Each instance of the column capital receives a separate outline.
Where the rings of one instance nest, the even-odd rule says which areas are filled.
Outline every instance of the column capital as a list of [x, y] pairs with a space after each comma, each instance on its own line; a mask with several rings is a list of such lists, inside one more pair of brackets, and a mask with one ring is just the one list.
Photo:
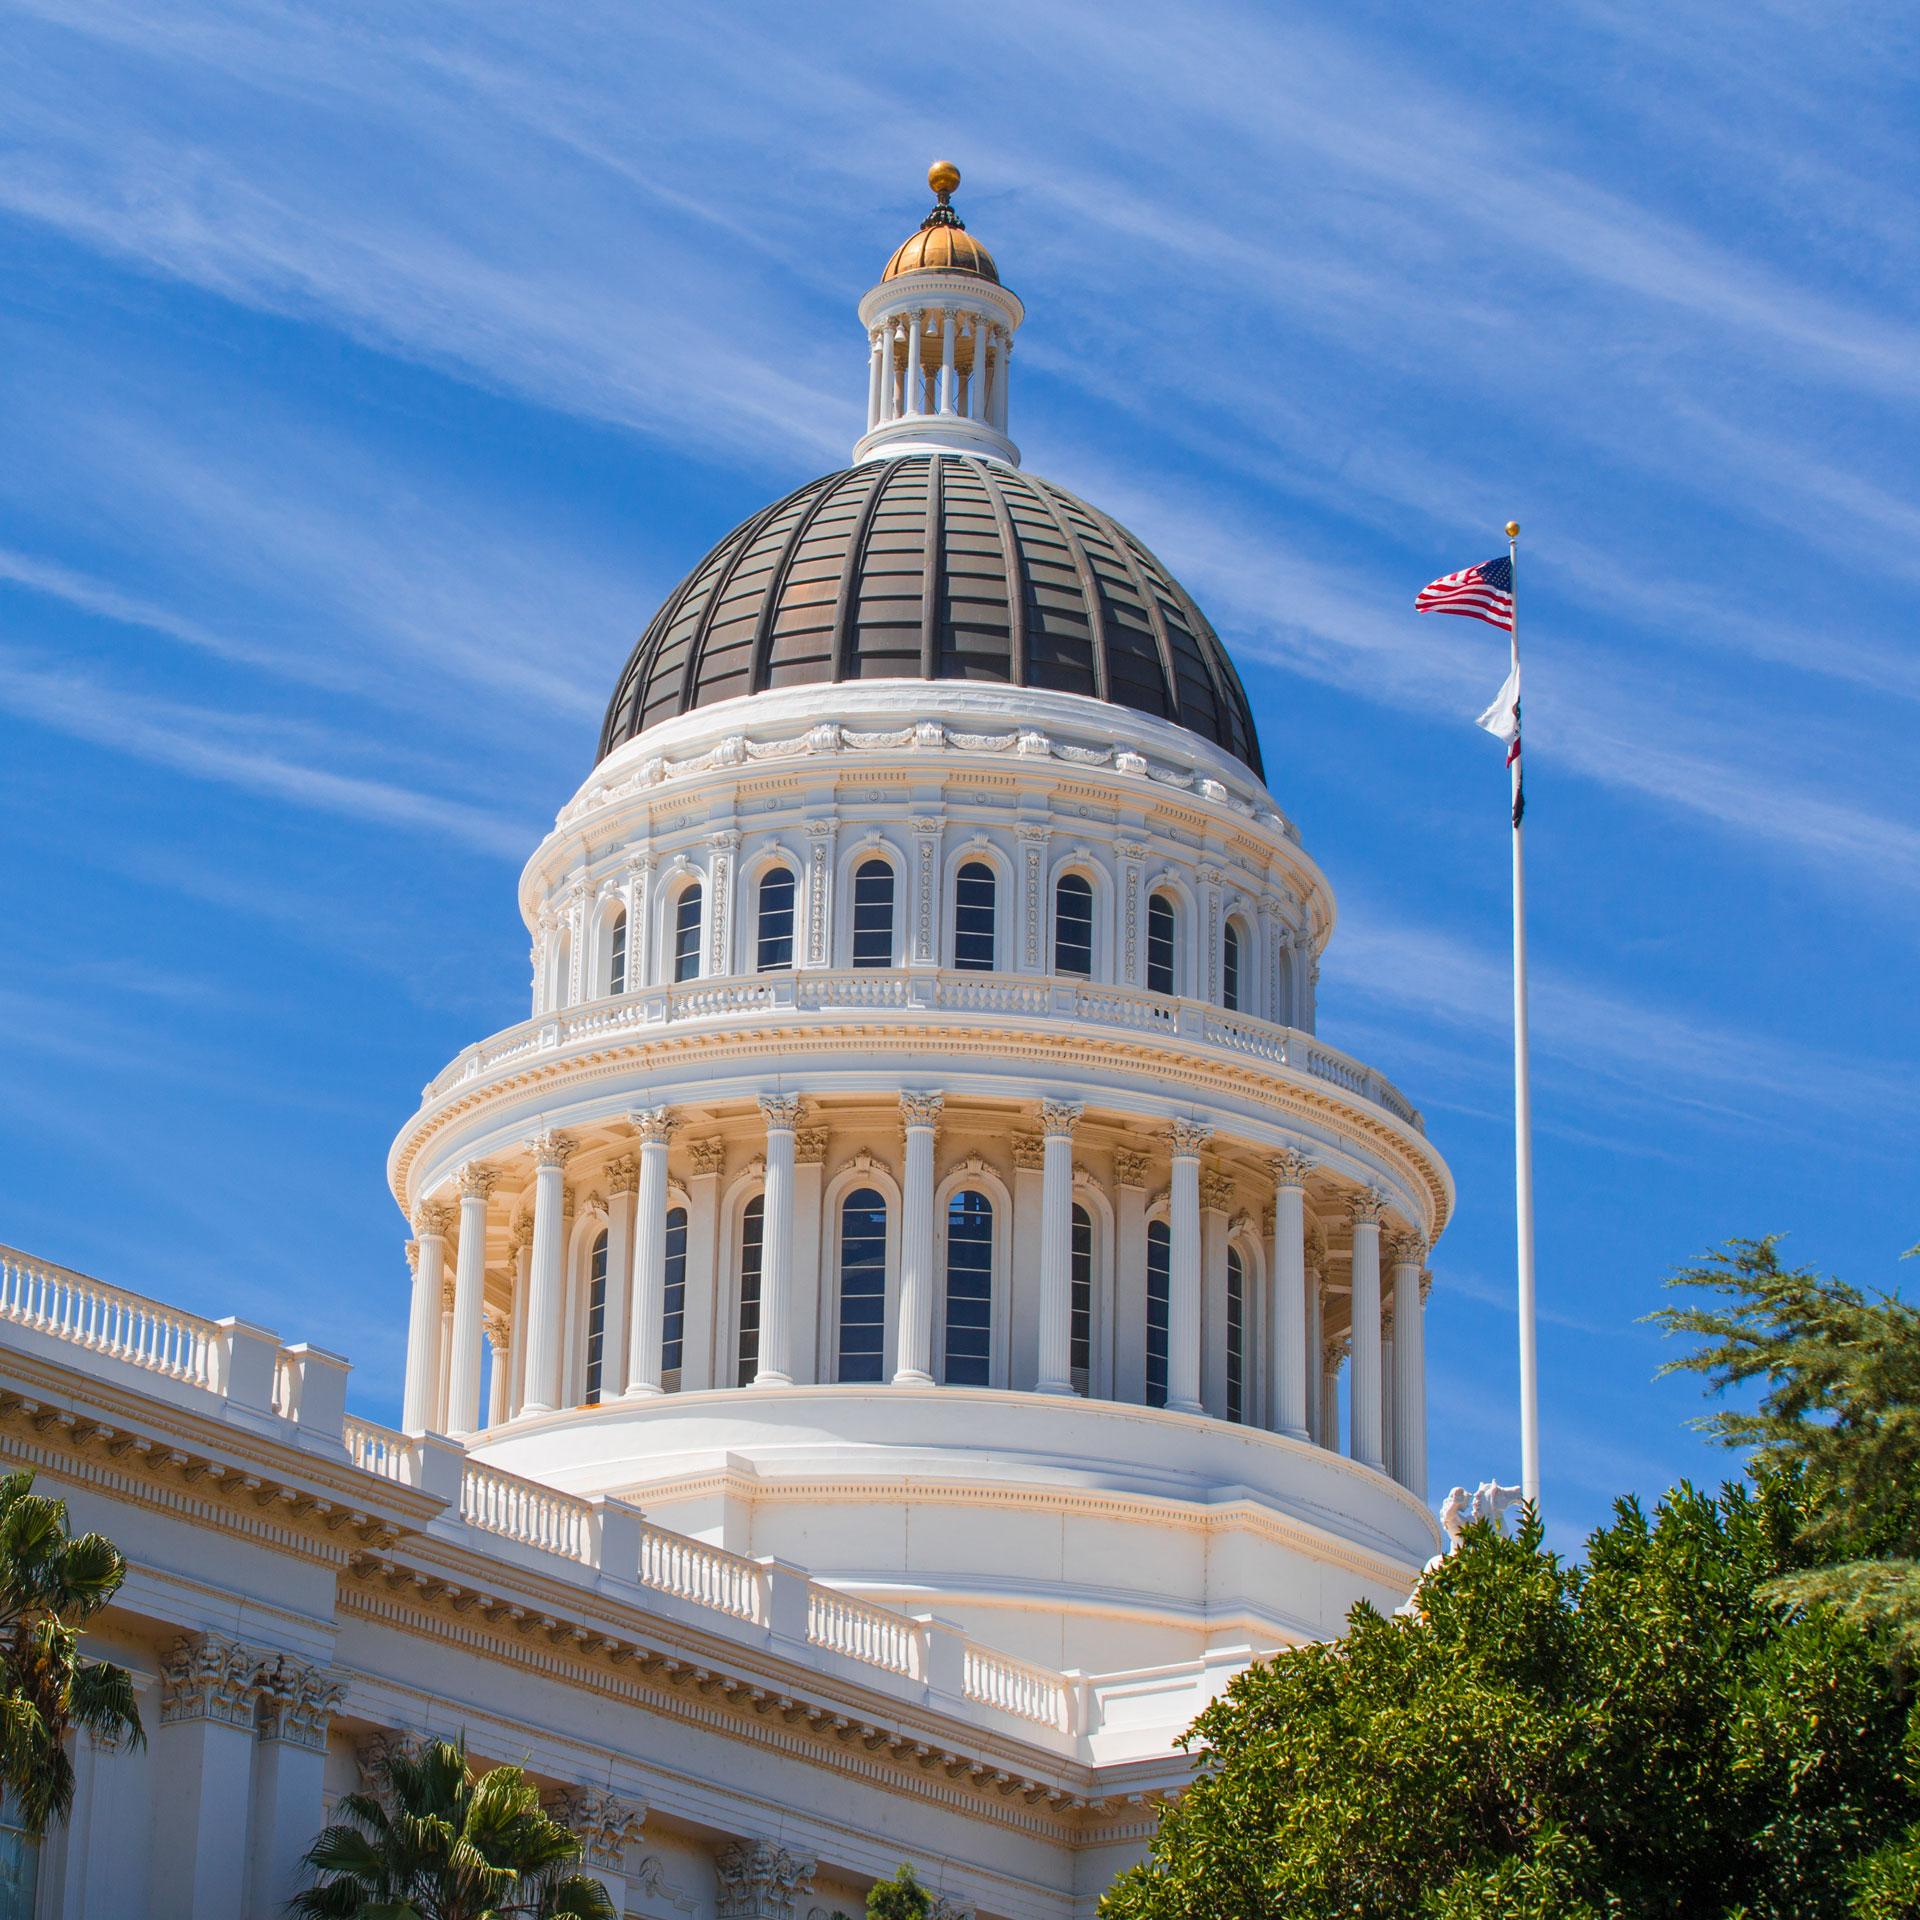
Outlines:
[[405, 1255], [410, 1272], [417, 1275], [420, 1257], [420, 1244], [417, 1238], [409, 1238], [405, 1243]]
[[456, 1292], [455, 1278], [449, 1275], [442, 1278], [442, 1309], [444, 1313], [451, 1314], [454, 1308]]
[[691, 1141], [687, 1147], [692, 1177], [715, 1177], [724, 1172], [725, 1142], [717, 1136]]
[[796, 1129], [804, 1111], [804, 1102], [801, 1096], [792, 1094], [763, 1094], [758, 1097], [758, 1105], [768, 1131], [792, 1131]]
[[796, 1896], [809, 1892], [817, 1864], [811, 1856], [795, 1853], [764, 1838], [725, 1843], [715, 1854], [719, 1884], [716, 1920], [784, 1920], [793, 1913]]
[[1351, 1343], [1349, 1335], [1344, 1333], [1328, 1337], [1324, 1342], [1323, 1356], [1327, 1370], [1337, 1369], [1349, 1356]]
[[1390, 1266], [1407, 1266], [1420, 1267], [1424, 1265], [1428, 1249], [1424, 1236], [1409, 1229], [1394, 1232], [1386, 1240], [1386, 1250]]
[[923, 1128], [930, 1130], [937, 1127], [944, 1104], [944, 1092], [904, 1091], [898, 1096], [903, 1127], [911, 1131]]
[[578, 1838], [587, 1865], [615, 1872], [623, 1871], [626, 1846], [639, 1837], [649, 1807], [644, 1799], [622, 1797], [590, 1784], [564, 1787], [546, 1798], [546, 1808]]
[[1388, 1209], [1388, 1197], [1380, 1188], [1369, 1187], [1353, 1193], [1348, 1200], [1348, 1210], [1354, 1227], [1368, 1226], [1379, 1227]]
[[797, 1128], [795, 1132], [795, 1165], [819, 1165], [824, 1162], [829, 1144], [829, 1129], [823, 1126]]
[[515, 1221], [510, 1231], [509, 1242], [511, 1249], [516, 1252], [522, 1249], [530, 1248], [534, 1237], [534, 1223], [530, 1212], [522, 1212]]
[[1200, 1181], [1200, 1201], [1203, 1210], [1226, 1212], [1231, 1210], [1234, 1197], [1234, 1183], [1230, 1175], [1217, 1170], [1207, 1170], [1202, 1173]]
[[499, 1170], [480, 1162], [466, 1162], [455, 1170], [455, 1181], [462, 1200], [474, 1199], [487, 1200], [500, 1177]]
[[558, 1169], [564, 1167], [574, 1145], [572, 1137], [563, 1132], [551, 1129], [544, 1129], [531, 1136], [526, 1145], [538, 1169]]
[[318, 1668], [280, 1652], [260, 1659], [255, 1682], [260, 1704], [259, 1736], [264, 1740], [279, 1740], [317, 1753], [325, 1753], [331, 1719], [344, 1696], [345, 1686]]
[[628, 1114], [629, 1122], [641, 1144], [669, 1144], [681, 1123], [671, 1109], [664, 1105], [649, 1108], [635, 1109]]
[[431, 1237], [445, 1238], [451, 1231], [454, 1221], [454, 1208], [442, 1202], [426, 1201], [416, 1207], [412, 1222], [415, 1236], [420, 1239]]
[[1167, 1137], [1169, 1151], [1174, 1158], [1197, 1158], [1214, 1131], [1212, 1124], [1190, 1119], [1177, 1119], [1170, 1124]]
[[1011, 1150], [1015, 1167], [1022, 1170], [1041, 1171], [1044, 1165], [1043, 1141], [1039, 1135], [1025, 1132], [1016, 1132], [1011, 1135]]
[[1317, 1220], [1309, 1218], [1305, 1238], [1307, 1266], [1311, 1272], [1322, 1273], [1328, 1261], [1328, 1245], [1325, 1233]]
[[1040, 1126], [1043, 1139], [1064, 1137], [1070, 1139], [1084, 1115], [1084, 1103], [1064, 1101], [1042, 1100], [1040, 1107]]
[[489, 1309], [483, 1316], [483, 1328], [485, 1336], [497, 1359], [506, 1351], [511, 1339], [511, 1317], [503, 1310]]
[[1420, 1298], [1423, 1306], [1427, 1303], [1433, 1286], [1434, 1276], [1431, 1269], [1422, 1267], [1419, 1277]]
[[638, 1160], [633, 1154], [617, 1155], [606, 1164], [604, 1175], [609, 1195], [619, 1195], [633, 1190], [638, 1182]]
[[1295, 1188], [1304, 1191], [1314, 1163], [1306, 1153], [1297, 1149], [1287, 1149], [1269, 1157], [1268, 1166], [1277, 1188]]
[[1123, 1187], [1144, 1188], [1151, 1159], [1145, 1151], [1122, 1148], [1115, 1151], [1113, 1158], [1116, 1183]]
[[254, 1725], [254, 1707], [261, 1657], [254, 1649], [219, 1633], [201, 1632], [179, 1636], [161, 1662], [161, 1724], [207, 1719], [251, 1732]]

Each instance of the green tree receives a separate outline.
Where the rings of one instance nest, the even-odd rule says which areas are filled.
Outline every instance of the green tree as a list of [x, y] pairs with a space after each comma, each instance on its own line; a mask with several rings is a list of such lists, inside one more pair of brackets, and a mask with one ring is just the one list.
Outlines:
[[0, 1705], [0, 1784], [13, 1795], [29, 1829], [36, 1834], [69, 1811], [74, 1791], [73, 1768], [64, 1743], [69, 1727], [138, 1744], [144, 1740], [130, 1675], [110, 1663], [81, 1659], [79, 1645], [83, 1623], [108, 1604], [125, 1578], [125, 1561], [109, 1540], [95, 1532], [72, 1537], [63, 1500], [34, 1494], [32, 1473], [15, 1471], [0, 1481], [0, 1659], [4, 1659], [4, 1703]]
[[325, 1829], [305, 1857], [318, 1882], [295, 1896], [288, 1910], [304, 1920], [617, 1920], [612, 1904], [600, 1882], [575, 1870], [582, 1850], [576, 1837], [541, 1808], [536, 1788], [518, 1767], [501, 1766], [477, 1777], [467, 1761], [464, 1743], [434, 1742], [417, 1756], [395, 1751], [382, 1765], [383, 1792], [347, 1795], [337, 1805], [345, 1819]]
[[1117, 1881], [1101, 1906], [1107, 1920], [1398, 1920], [1625, 1920], [1680, 1915], [1736, 1920], [1920, 1920], [1920, 1730], [1899, 1576], [1915, 1549], [1915, 1331], [1910, 1308], [1778, 1267], [1770, 1242], [1742, 1242], [1680, 1279], [1718, 1292], [1715, 1306], [1673, 1309], [1670, 1324], [1707, 1342], [1690, 1365], [1722, 1385], [1765, 1379], [1758, 1413], [1722, 1413], [1715, 1430], [1754, 1451], [1746, 1482], [1710, 1496], [1683, 1485], [1648, 1513], [1624, 1500], [1571, 1567], [1545, 1551], [1534, 1519], [1513, 1540], [1476, 1525], [1394, 1618], [1357, 1608], [1342, 1642], [1293, 1650], [1243, 1675], [1195, 1724], [1197, 1779], [1163, 1816], [1149, 1862]]
[[933, 1897], [920, 1883], [911, 1865], [903, 1863], [891, 1879], [876, 1883], [868, 1892], [865, 1911], [868, 1920], [927, 1920], [933, 1909]]
[[1774, 1237], [1738, 1241], [1675, 1274], [1669, 1284], [1709, 1296], [1708, 1302], [1669, 1307], [1652, 1317], [1670, 1333], [1693, 1336], [1702, 1344], [1664, 1369], [1704, 1374], [1715, 1393], [1757, 1382], [1765, 1387], [1753, 1409], [1721, 1408], [1699, 1423], [1723, 1443], [1804, 1471], [1811, 1493], [1806, 1534], [1817, 1563], [1784, 1576], [1775, 1591], [1793, 1604], [1831, 1604], [1863, 1624], [1885, 1627], [1920, 1655], [1920, 1308], [1890, 1293], [1867, 1293], [1810, 1269], [1784, 1267]]

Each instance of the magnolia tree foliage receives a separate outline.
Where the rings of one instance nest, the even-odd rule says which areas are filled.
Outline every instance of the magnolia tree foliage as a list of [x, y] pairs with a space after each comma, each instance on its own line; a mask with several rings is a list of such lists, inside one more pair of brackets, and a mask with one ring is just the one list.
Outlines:
[[[1162, 1818], [1149, 1862], [1118, 1880], [1101, 1905], [1105, 1920], [1482, 1920], [1640, 1920], [1641, 1915], [1763, 1920], [1920, 1917], [1920, 1727], [1903, 1631], [1870, 1570], [1911, 1554], [1912, 1480], [1891, 1488], [1879, 1476], [1908, 1471], [1894, 1437], [1913, 1418], [1912, 1367], [1881, 1351], [1913, 1333], [1898, 1303], [1869, 1303], [1810, 1275], [1787, 1287], [1764, 1243], [1749, 1243], [1708, 1268], [1729, 1286], [1747, 1340], [1773, 1344], [1766, 1432], [1726, 1426], [1727, 1438], [1761, 1445], [1745, 1482], [1710, 1495], [1682, 1485], [1648, 1512], [1623, 1500], [1574, 1566], [1545, 1551], [1534, 1519], [1512, 1540], [1481, 1524], [1419, 1584], [1410, 1611], [1390, 1619], [1361, 1606], [1341, 1643], [1297, 1648], [1247, 1672], [1194, 1725], [1198, 1777]], [[1839, 1329], [1876, 1359], [1830, 1368], [1825, 1345]], [[1725, 1341], [1735, 1338], [1687, 1313], [1675, 1329]], [[1791, 1431], [1797, 1425], [1847, 1428], [1840, 1439]], [[1825, 1383], [1791, 1398], [1795, 1372]], [[1694, 1362], [1718, 1380], [1726, 1359]], [[1844, 1591], [1826, 1577], [1853, 1568]]]

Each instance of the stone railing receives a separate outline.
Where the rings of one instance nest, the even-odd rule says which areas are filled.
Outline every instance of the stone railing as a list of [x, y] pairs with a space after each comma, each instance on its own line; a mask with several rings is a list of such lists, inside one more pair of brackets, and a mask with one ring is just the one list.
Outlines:
[[597, 1559], [592, 1506], [586, 1501], [493, 1467], [468, 1462], [461, 1477], [460, 1515], [472, 1526], [566, 1558], [591, 1564]]
[[1024, 1720], [1065, 1731], [1071, 1731], [1074, 1685], [1060, 1673], [984, 1648], [969, 1644], [964, 1657], [964, 1696]]
[[195, 1316], [9, 1248], [0, 1248], [0, 1322], [11, 1322], [164, 1377], [217, 1392], [221, 1387], [222, 1330], [218, 1322]]
[[509, 1029], [464, 1051], [422, 1091], [429, 1102], [475, 1078], [511, 1068], [524, 1060], [597, 1044], [668, 1025], [760, 1015], [776, 1009], [825, 1016], [844, 1011], [958, 1012], [1001, 1015], [1156, 1033], [1308, 1074], [1387, 1110], [1410, 1127], [1425, 1131], [1419, 1111], [1381, 1073], [1299, 1030], [1197, 1001], [1067, 977], [889, 969], [803, 970], [788, 973], [731, 977], [640, 989], [626, 995], [581, 1004]]
[[638, 1564], [639, 1583], [740, 1620], [766, 1625], [765, 1570], [758, 1561], [699, 1541], [651, 1523], [641, 1522]]
[[823, 1586], [809, 1583], [807, 1633], [809, 1643], [848, 1658], [898, 1674], [918, 1676], [921, 1664], [916, 1658], [919, 1624], [907, 1616]]
[[407, 1483], [412, 1479], [407, 1467], [412, 1444], [406, 1435], [349, 1414], [343, 1424], [343, 1439], [353, 1464], [363, 1470], [396, 1482]]

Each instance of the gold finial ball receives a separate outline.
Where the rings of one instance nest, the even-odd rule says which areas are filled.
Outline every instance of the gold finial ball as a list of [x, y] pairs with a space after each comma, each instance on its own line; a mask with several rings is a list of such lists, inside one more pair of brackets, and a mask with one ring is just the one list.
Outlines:
[[1509, 521], [1505, 527], [1505, 532], [1510, 539], [1517, 538], [1520, 532], [1520, 527], [1518, 521]]
[[951, 161], [938, 160], [929, 168], [928, 177], [929, 185], [936, 194], [944, 197], [951, 194], [960, 184], [961, 176], [959, 169]]

